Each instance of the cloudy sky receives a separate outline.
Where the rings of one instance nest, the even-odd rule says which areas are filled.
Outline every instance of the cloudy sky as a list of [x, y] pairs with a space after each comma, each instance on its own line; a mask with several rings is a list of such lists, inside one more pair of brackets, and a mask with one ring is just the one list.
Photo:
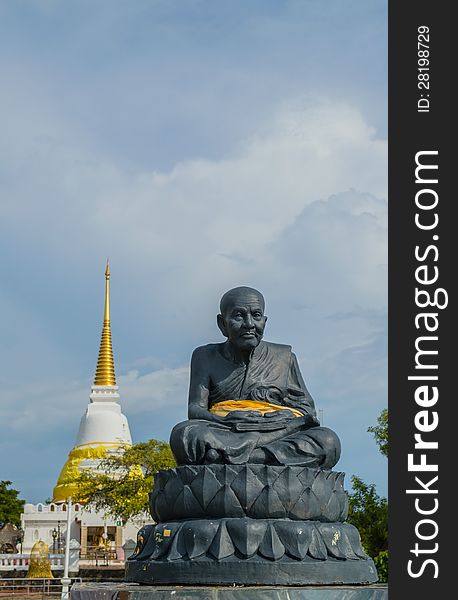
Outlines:
[[337, 469], [375, 483], [380, 494], [386, 494], [386, 463], [367, 430], [386, 404], [387, 226], [386, 61], [386, 0], [96, 0], [21, 0], [0, 3], [0, 316], [0, 479], [10, 479], [28, 502], [47, 499], [74, 440], [93, 380], [102, 323], [105, 260], [110, 257], [113, 343], [123, 409], [128, 418], [134, 440], [167, 439], [172, 426], [186, 416], [189, 357], [195, 346], [222, 340], [215, 319], [220, 294], [237, 284], [260, 288], [267, 300], [266, 340], [293, 344], [305, 379], [326, 425], [338, 431], [344, 450]]

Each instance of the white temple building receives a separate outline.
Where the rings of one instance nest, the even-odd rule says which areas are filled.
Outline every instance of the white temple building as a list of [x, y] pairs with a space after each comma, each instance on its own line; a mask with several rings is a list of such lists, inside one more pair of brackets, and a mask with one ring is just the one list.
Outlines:
[[[71, 450], [54, 487], [52, 504], [25, 504], [21, 520], [24, 537], [22, 546], [25, 553], [29, 552], [36, 541], [41, 540], [47, 543], [51, 552], [60, 552], [63, 548], [67, 524], [67, 498], [76, 496], [73, 477], [83, 470], [100, 470], [100, 463], [108, 454], [122, 452], [125, 447], [132, 445], [132, 441], [127, 418], [121, 411], [120, 397], [116, 380], [111, 336], [110, 315], [110, 272], [108, 262], [105, 273], [105, 300], [103, 329], [95, 377], [86, 410], [81, 420], [75, 444]], [[125, 525], [92, 510], [81, 504], [74, 504], [72, 510], [71, 538], [79, 543], [81, 548], [81, 558], [89, 558], [102, 543], [111, 548], [111, 559], [122, 562], [124, 558], [123, 546], [128, 542], [132, 544], [138, 530], [146, 521], [140, 519]]]

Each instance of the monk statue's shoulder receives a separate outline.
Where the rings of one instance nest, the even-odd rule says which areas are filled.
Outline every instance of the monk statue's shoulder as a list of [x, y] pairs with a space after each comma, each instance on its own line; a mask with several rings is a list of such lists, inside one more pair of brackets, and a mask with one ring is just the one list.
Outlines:
[[292, 352], [292, 347], [291, 345], [281, 344], [271, 342], [263, 341], [262, 344], [264, 344], [266, 348], [269, 352], [274, 353], [277, 355], [289, 356]]
[[195, 348], [192, 354], [192, 360], [195, 361], [208, 360], [218, 356], [221, 354], [221, 347], [224, 345], [220, 343], [211, 343]]

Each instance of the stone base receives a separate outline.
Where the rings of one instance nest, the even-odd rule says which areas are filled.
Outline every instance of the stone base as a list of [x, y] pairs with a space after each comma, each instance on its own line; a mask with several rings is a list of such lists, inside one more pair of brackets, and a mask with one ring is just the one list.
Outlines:
[[71, 600], [137, 600], [257, 600], [261, 599], [266, 600], [388, 600], [388, 587], [384, 585], [357, 586], [285, 587], [268, 587], [264, 586], [250, 587], [240, 587], [188, 586], [184, 587], [170, 586], [142, 586], [131, 584], [94, 583], [80, 583], [73, 586], [70, 594]]
[[183, 561], [171, 563], [156, 561], [151, 561], [144, 563], [129, 564], [126, 573], [126, 580], [147, 584], [156, 583], [164, 583], [199, 584], [206, 583], [214, 585], [234, 584], [259, 585], [301, 585], [306, 583], [320, 585], [328, 584], [361, 583], [377, 580], [376, 570], [372, 560], [351, 562], [345, 561], [329, 560], [324, 563], [306, 561], [299, 563], [293, 561], [270, 563], [255, 558], [242, 561], [236, 559], [222, 563], [205, 560], [197, 561]]
[[304, 585], [313, 584], [367, 584], [377, 582], [378, 576], [373, 562], [361, 548], [358, 530], [348, 523], [323, 523], [315, 521], [300, 521], [269, 519], [258, 520], [246, 518], [235, 519], [204, 519], [162, 523], [143, 528], [139, 533], [139, 541], [135, 554], [126, 561], [126, 581], [147, 584], [157, 583], [184, 584]]
[[138, 532], [136, 549], [126, 563], [126, 581], [143, 584], [224, 585], [312, 585], [371, 584], [378, 580], [375, 565], [362, 549], [357, 528], [345, 522], [348, 508], [348, 498], [343, 486], [344, 474], [309, 467], [262, 465], [216, 465], [183, 466], [159, 472], [155, 478], [154, 489], [150, 496], [150, 511], [157, 524], [144, 527]]
[[348, 513], [348, 496], [343, 487], [344, 473], [317, 468], [247, 464], [248, 465], [188, 465], [160, 471], [155, 476], [153, 491], [150, 495], [150, 506], [151, 514], [156, 522], [183, 520], [194, 518], [248, 517], [254, 519], [266, 519], [270, 518], [330, 522], [345, 521]]

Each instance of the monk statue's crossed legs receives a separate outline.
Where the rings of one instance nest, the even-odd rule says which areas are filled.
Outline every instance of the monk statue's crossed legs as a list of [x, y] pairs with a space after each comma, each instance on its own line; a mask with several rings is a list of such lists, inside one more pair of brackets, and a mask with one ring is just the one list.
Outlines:
[[247, 463], [317, 467], [331, 469], [340, 458], [340, 440], [333, 431], [324, 427], [313, 427], [306, 430], [294, 429], [291, 422], [280, 429], [270, 432], [234, 432], [231, 427], [202, 420], [191, 420], [175, 425], [170, 438], [171, 447], [178, 464], [242, 464]]

